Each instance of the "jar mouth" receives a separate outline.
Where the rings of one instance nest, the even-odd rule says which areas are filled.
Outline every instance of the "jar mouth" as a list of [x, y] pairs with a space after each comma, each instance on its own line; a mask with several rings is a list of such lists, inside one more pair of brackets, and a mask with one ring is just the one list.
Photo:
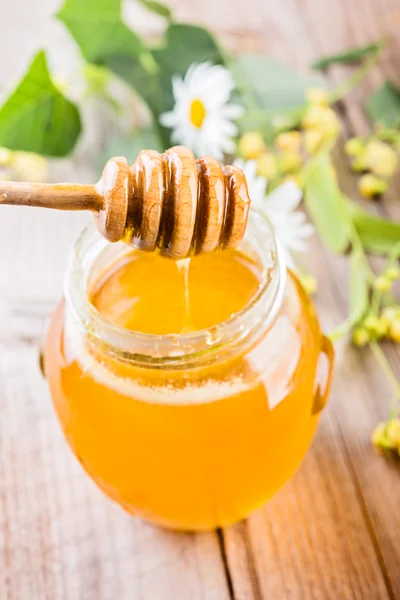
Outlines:
[[[102, 350], [124, 361], [164, 366], [171, 365], [178, 366], [191, 360], [209, 360], [211, 355], [242, 343], [249, 337], [254, 338], [255, 329], [265, 331], [271, 326], [281, 305], [286, 279], [286, 266], [283, 250], [276, 239], [268, 219], [255, 209], [250, 209], [248, 224], [244, 238], [238, 249], [256, 260], [262, 267], [260, 284], [255, 294], [243, 308], [225, 320], [208, 328], [191, 332], [164, 334], [151, 334], [129, 330], [112, 323], [99, 312], [89, 299], [90, 283], [95, 277], [96, 259], [103, 255], [110, 265], [125, 255], [131, 252], [133, 248], [122, 242], [110, 243], [97, 231], [94, 222], [85, 228], [76, 241], [68, 267], [65, 280], [64, 293], [68, 312], [73, 321], [90, 340], [101, 345]], [[102, 274], [107, 270], [107, 262], [102, 261]]]

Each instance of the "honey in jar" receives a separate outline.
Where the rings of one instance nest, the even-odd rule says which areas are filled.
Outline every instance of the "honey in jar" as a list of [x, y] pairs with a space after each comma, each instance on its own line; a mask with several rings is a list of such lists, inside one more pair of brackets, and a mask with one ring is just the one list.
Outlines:
[[207, 530], [237, 522], [272, 497], [298, 468], [310, 445], [329, 390], [333, 356], [330, 342], [322, 335], [313, 307], [294, 275], [286, 271], [283, 256], [266, 220], [252, 210], [245, 237], [238, 249], [213, 252], [177, 262], [119, 244], [109, 244], [92, 228], [88, 228], [77, 242], [67, 276], [64, 299], [53, 318], [46, 345], [45, 368], [56, 411], [68, 443], [90, 477], [110, 497], [132, 514], [166, 527], [181, 530]]

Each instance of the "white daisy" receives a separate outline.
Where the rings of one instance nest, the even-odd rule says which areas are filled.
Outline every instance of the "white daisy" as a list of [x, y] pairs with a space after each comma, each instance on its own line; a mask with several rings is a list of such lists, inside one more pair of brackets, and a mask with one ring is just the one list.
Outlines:
[[208, 154], [218, 159], [222, 158], [224, 153], [230, 153], [234, 151], [235, 145], [232, 138], [237, 134], [238, 128], [232, 121], [243, 114], [243, 109], [240, 105], [229, 104], [230, 95], [235, 86], [233, 78], [229, 70], [220, 65], [212, 65], [209, 61], [199, 64], [192, 64], [186, 73], [184, 78], [177, 74], [172, 77], [172, 85], [175, 104], [173, 110], [160, 115], [160, 123], [164, 126], [172, 129], [171, 138], [173, 142], [187, 146], [198, 156], [202, 154]]
[[267, 181], [264, 177], [256, 175], [257, 163], [253, 159], [246, 162], [238, 158], [234, 163], [242, 169], [246, 177], [252, 206], [257, 210], [265, 214], [271, 223], [278, 239], [285, 252], [287, 264], [290, 268], [294, 268], [291, 252], [305, 252], [307, 248], [306, 240], [314, 233], [314, 227], [306, 221], [306, 216], [304, 212], [297, 209], [301, 201], [302, 195], [301, 189], [292, 181], [286, 181], [273, 190], [270, 194], [267, 194]]

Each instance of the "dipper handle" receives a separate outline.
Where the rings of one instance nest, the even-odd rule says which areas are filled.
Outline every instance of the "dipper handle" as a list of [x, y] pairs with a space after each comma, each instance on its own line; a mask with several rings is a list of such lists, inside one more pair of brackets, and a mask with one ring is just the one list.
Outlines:
[[235, 166], [223, 166], [213, 158], [205, 156], [196, 161], [191, 151], [183, 146], [176, 146], [161, 154], [151, 150], [143, 150], [130, 168], [125, 157], [113, 157], [106, 163], [101, 179], [94, 185], [56, 184], [41, 184], [10, 182], [0, 182], [0, 204], [33, 206], [65, 210], [89, 210], [95, 213], [98, 229], [111, 242], [122, 240], [137, 248], [148, 251], [158, 250], [162, 255], [175, 259], [179, 259], [195, 254], [226, 248], [236, 247], [242, 240], [246, 227], [250, 203], [246, 180], [242, 170]]

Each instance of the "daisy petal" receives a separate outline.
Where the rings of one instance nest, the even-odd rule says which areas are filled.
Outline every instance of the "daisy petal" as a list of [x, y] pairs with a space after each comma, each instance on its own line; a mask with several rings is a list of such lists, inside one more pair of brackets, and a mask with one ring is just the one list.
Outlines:
[[[232, 121], [243, 113], [243, 108], [236, 105], [229, 105], [229, 99], [234, 86], [234, 81], [231, 72], [222, 65], [213, 65], [210, 61], [199, 64], [192, 64], [183, 78], [178, 73], [173, 76], [171, 82], [175, 104], [172, 110], [161, 115], [159, 120], [162, 125], [171, 129], [171, 140], [186, 145], [197, 155], [208, 153], [221, 160], [223, 152], [233, 152], [235, 147], [233, 139], [237, 134], [238, 128]], [[194, 100], [200, 101], [203, 105], [205, 115], [199, 124], [191, 121], [192, 107]]]
[[292, 181], [287, 181], [280, 185], [268, 195], [266, 206], [266, 211], [277, 212], [281, 213], [284, 212], [288, 213], [294, 210], [300, 203], [302, 196], [302, 190]]
[[173, 111], [162, 113], [159, 117], [159, 123], [165, 127], [171, 128], [175, 126], [177, 121], [176, 116], [176, 114], [174, 111]]

